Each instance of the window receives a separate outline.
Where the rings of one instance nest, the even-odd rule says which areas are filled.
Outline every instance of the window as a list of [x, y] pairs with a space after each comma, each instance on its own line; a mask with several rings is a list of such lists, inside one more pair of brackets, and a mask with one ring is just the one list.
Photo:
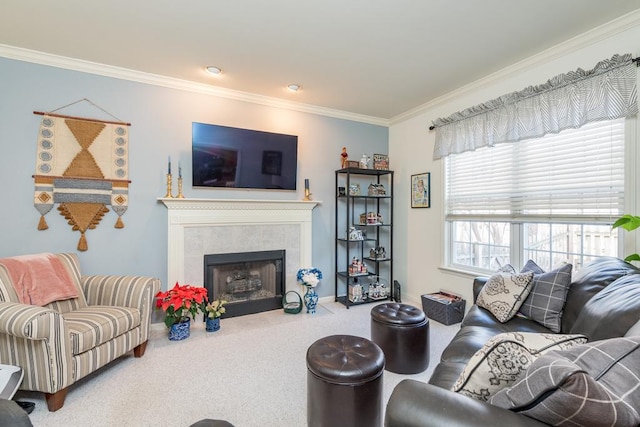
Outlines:
[[605, 255], [618, 256], [618, 230], [612, 231], [610, 226], [624, 210], [624, 119], [592, 123], [556, 134], [513, 143], [507, 143], [450, 156], [445, 159], [445, 208], [447, 232], [447, 265], [489, 271], [507, 263], [522, 265], [531, 258], [547, 270], [563, 262], [572, 263], [576, 269], [592, 258]]

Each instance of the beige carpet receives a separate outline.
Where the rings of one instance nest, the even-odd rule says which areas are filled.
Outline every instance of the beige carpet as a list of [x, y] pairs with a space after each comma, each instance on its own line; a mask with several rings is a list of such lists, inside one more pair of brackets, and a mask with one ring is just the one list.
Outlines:
[[[316, 314], [287, 314], [280, 310], [221, 320], [221, 330], [208, 334], [200, 321], [192, 326], [190, 338], [178, 342], [168, 341], [165, 325], [155, 325], [145, 356], [136, 360], [131, 353], [71, 386], [63, 408], [53, 413], [48, 412], [42, 393], [18, 392], [15, 399], [37, 402], [31, 420], [35, 426], [93, 427], [108, 426], [187, 426], [203, 418], [225, 419], [236, 427], [279, 426], [306, 426], [306, 349], [316, 340], [327, 335], [348, 334], [370, 338], [370, 311], [373, 305], [362, 305], [347, 309], [341, 304], [331, 302], [320, 305]], [[427, 381], [444, 347], [458, 330], [460, 325], [446, 326], [431, 320], [430, 327], [431, 361], [428, 371], [415, 375], [401, 375], [384, 371], [384, 402], [385, 406], [394, 387], [401, 379], [410, 378]]]

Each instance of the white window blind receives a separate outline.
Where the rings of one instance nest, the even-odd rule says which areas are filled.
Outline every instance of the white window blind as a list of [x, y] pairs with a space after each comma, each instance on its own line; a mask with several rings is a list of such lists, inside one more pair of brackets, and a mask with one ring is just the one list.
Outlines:
[[485, 219], [503, 221], [521, 221], [576, 220], [582, 222], [610, 222], [622, 213], [624, 206], [624, 118], [611, 121], [592, 122], [577, 129], [566, 130], [560, 133], [513, 143], [506, 143], [446, 157], [446, 220]]

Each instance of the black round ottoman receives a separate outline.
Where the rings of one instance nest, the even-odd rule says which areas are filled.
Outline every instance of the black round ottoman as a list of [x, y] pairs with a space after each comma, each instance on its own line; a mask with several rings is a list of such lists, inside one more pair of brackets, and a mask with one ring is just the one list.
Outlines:
[[348, 335], [334, 335], [322, 338], [313, 343], [308, 349], [306, 357], [307, 369], [307, 426], [376, 427], [382, 425], [384, 354], [376, 344], [365, 338]]
[[413, 306], [399, 303], [385, 303], [375, 306], [371, 311], [371, 340], [382, 348], [385, 355], [386, 367], [388, 371], [400, 374], [413, 374], [423, 372], [429, 365], [429, 322], [422, 310]]

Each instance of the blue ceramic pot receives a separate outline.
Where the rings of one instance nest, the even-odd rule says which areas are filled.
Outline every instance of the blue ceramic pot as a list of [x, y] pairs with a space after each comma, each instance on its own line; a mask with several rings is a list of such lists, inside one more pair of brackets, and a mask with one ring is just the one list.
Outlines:
[[187, 339], [190, 335], [190, 319], [187, 319], [186, 321], [174, 323], [171, 327], [169, 331], [169, 340], [175, 341]]
[[220, 318], [208, 318], [207, 316], [205, 323], [207, 333], [208, 332], [214, 332], [219, 330], [220, 328]]
[[307, 290], [304, 296], [304, 302], [307, 309], [307, 313], [312, 314], [316, 313], [316, 309], [318, 301], [318, 296], [316, 292], [314, 287], [307, 286]]

